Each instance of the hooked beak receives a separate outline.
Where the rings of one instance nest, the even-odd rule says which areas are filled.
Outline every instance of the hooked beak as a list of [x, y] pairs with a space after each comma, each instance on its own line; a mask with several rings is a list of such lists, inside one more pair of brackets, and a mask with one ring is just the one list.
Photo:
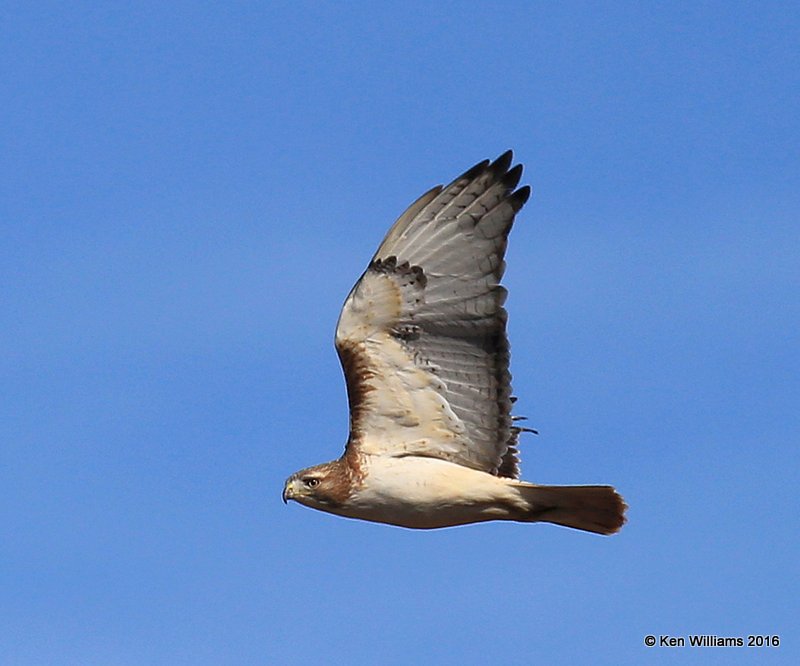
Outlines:
[[286, 483], [282, 493], [282, 497], [284, 504], [287, 504], [289, 499], [292, 499], [294, 495], [292, 488], [292, 484], [290, 480], [286, 482]]

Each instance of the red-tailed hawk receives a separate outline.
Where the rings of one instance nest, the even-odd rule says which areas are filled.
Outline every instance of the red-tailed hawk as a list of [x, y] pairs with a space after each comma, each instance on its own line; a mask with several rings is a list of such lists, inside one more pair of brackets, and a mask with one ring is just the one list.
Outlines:
[[499, 284], [504, 271], [507, 238], [517, 212], [529, 198], [530, 188], [518, 186], [523, 166], [512, 167], [510, 150], [493, 162], [481, 162], [443, 188], [439, 185], [423, 195], [396, 221], [345, 302], [336, 331], [336, 347], [345, 373], [350, 412], [350, 435], [342, 458], [296, 472], [286, 480], [282, 498], [338, 515], [412, 528], [438, 528], [492, 520], [548, 522], [602, 534], [613, 534], [624, 524], [625, 503], [611, 486], [539, 486], [519, 480], [518, 439], [522, 430], [511, 415], [512, 404], [504, 288]]

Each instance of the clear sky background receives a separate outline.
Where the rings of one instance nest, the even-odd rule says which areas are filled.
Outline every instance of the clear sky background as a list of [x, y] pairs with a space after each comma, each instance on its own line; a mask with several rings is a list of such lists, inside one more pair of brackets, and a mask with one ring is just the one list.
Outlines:
[[[4, 3], [0, 9], [0, 501], [1, 664], [38, 664], [497, 663], [799, 663], [797, 448], [800, 436], [800, 11], [796, 3], [691, 2]], [[547, 525], [489, 524], [422, 533], [341, 519], [279, 500], [284, 480], [293, 470], [339, 456], [347, 435], [346, 396], [332, 340], [340, 305], [392, 221], [424, 190], [512, 147], [534, 192], [512, 233], [506, 279], [517, 407], [542, 434], [522, 443], [524, 478], [543, 483], [613, 483], [630, 503], [629, 525], [608, 539]], [[643, 647], [645, 634], [779, 634], [780, 648], [675, 649]]]

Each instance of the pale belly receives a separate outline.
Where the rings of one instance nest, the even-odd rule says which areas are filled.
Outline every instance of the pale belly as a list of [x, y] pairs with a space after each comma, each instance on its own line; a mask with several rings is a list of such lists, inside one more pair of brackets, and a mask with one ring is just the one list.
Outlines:
[[364, 461], [366, 473], [364, 486], [352, 495], [344, 508], [333, 512], [350, 517], [414, 528], [427, 529], [500, 519], [515, 519], [526, 507], [512, 481], [438, 459], [409, 456], [401, 458], [366, 456]]

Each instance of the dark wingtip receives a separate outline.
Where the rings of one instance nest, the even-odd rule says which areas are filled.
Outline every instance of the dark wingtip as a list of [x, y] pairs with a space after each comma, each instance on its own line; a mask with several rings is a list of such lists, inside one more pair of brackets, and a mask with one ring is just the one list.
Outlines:
[[478, 163], [463, 173], [453, 181], [453, 183], [464, 180], [471, 181], [480, 174], [488, 167], [490, 166], [490, 161], [487, 159]]
[[509, 203], [513, 206], [515, 211], [518, 211], [529, 200], [531, 193], [531, 186], [525, 185], [514, 192], [508, 199]]
[[507, 172], [503, 178], [503, 183], [509, 190], [513, 190], [519, 183], [523, 172], [523, 168], [522, 164], [518, 164]]
[[498, 174], [503, 174], [508, 171], [513, 159], [513, 150], [507, 150], [494, 161], [490, 166], [491, 170]]
[[454, 182], [462, 180], [471, 180], [486, 171], [490, 171], [498, 178], [502, 178], [505, 183], [512, 189], [517, 185], [521, 176], [523, 168], [521, 164], [510, 169], [513, 159], [513, 151], [509, 149], [492, 161], [487, 159], [476, 164], [458, 177]]

